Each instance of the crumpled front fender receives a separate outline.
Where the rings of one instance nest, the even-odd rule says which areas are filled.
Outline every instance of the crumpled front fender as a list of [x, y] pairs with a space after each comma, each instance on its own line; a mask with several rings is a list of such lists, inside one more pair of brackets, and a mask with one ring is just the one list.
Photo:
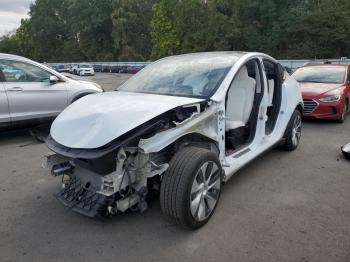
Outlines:
[[152, 137], [147, 139], [141, 139], [138, 146], [143, 152], [147, 153], [151, 153], [158, 152], [187, 134], [191, 134], [195, 133], [200, 134], [210, 139], [219, 142], [218, 129], [218, 111], [216, 106], [212, 105], [203, 112], [199, 114], [194, 117], [189, 121], [185, 121], [177, 124], [174, 128], [158, 133]]

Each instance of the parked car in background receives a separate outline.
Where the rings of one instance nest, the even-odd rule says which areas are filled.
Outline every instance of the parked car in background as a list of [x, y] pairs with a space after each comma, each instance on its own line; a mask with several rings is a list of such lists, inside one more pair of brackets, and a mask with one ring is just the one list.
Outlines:
[[109, 73], [110, 73], [111, 68], [110, 65], [102, 65], [102, 72]]
[[174, 219], [187, 228], [195, 229], [204, 225], [213, 215], [221, 194], [223, 183], [229, 180], [238, 170], [277, 144], [290, 152], [298, 147], [301, 135], [303, 106], [299, 85], [276, 60], [267, 55], [259, 53], [227, 52], [212, 52], [176, 56], [162, 59], [150, 65], [130, 79], [114, 92], [88, 96], [72, 104], [58, 116], [52, 125], [50, 135], [46, 142], [53, 153], [47, 156], [47, 162], [53, 176], [62, 176], [62, 191], [56, 195], [59, 200], [75, 211], [90, 217], [117, 214], [130, 210], [146, 211], [147, 207], [148, 192], [159, 193], [161, 208], [164, 214]]
[[103, 91], [101, 87], [97, 84], [92, 82], [74, 80], [67, 77], [46, 66], [23, 57], [0, 53], [0, 128], [9, 128], [21, 125], [31, 125], [49, 121], [53, 119], [64, 109], [70, 104], [84, 96], [95, 93], [99, 93]]
[[118, 74], [119, 73], [128, 73], [128, 67], [126, 66], [119, 66]]
[[110, 72], [113, 73], [119, 73], [119, 66], [118, 65], [114, 65], [112, 66], [111, 67]]
[[74, 74], [74, 68], [78, 65], [76, 64], [70, 64], [69, 67], [69, 73]]
[[52, 66], [53, 69], [58, 72], [61, 72], [61, 68], [62, 69], [65, 67], [61, 64], [56, 64]]
[[83, 76], [88, 75], [94, 75], [95, 73], [92, 65], [83, 63], [84, 64], [78, 64], [74, 67], [73, 68], [73, 73], [77, 75]]
[[94, 72], [102, 72], [102, 65], [98, 64], [94, 64], [93, 66]]
[[336, 120], [343, 123], [349, 110], [350, 92], [350, 73], [349, 75], [350, 65], [322, 64], [305, 66], [300, 68], [294, 72], [293, 77], [300, 83], [304, 102], [304, 117], [309, 118], [325, 119]]
[[127, 69], [127, 73], [134, 74], [135, 74], [140, 71], [143, 67], [144, 66], [129, 66]]
[[69, 65], [57, 64], [53, 65], [52, 68], [56, 71], [60, 73], [69, 73], [70, 71]]

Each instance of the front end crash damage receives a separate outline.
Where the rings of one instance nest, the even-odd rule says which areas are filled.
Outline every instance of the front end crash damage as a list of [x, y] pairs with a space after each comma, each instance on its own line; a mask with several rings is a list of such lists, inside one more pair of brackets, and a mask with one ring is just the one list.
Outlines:
[[217, 133], [218, 117], [216, 104], [204, 100], [203, 102], [175, 108], [133, 129], [100, 148], [88, 149], [69, 148], [58, 143], [50, 135], [47, 141], [47, 145], [54, 153], [47, 154], [47, 167], [51, 167], [51, 174], [62, 178], [62, 189], [56, 196], [63, 204], [77, 212], [90, 217], [110, 215], [129, 210], [144, 212], [148, 206], [147, 201], [149, 196], [159, 191], [161, 179], [169, 165], [169, 161], [179, 148], [191, 144], [204, 147], [218, 153], [218, 143], [219, 139]]

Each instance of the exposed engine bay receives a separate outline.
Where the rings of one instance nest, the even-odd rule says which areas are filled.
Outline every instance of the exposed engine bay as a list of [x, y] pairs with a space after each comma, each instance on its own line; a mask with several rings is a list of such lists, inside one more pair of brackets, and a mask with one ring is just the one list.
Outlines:
[[[178, 149], [189, 144], [194, 144], [218, 152], [215, 142], [207, 137], [212, 136], [210, 129], [216, 130], [217, 117], [214, 107], [205, 101], [199, 103], [177, 107], [158, 116], [133, 129], [103, 146], [98, 148], [88, 149], [71, 148], [61, 145], [50, 135], [46, 142], [48, 147], [54, 152], [47, 155], [47, 166], [51, 168], [52, 176], [62, 176], [62, 189], [56, 196], [64, 205], [71, 208], [75, 211], [89, 217], [111, 215], [128, 210], [144, 212], [148, 206], [147, 199], [151, 191], [158, 193], [163, 173], [168, 169], [170, 160]], [[152, 147], [147, 148], [147, 144], [153, 144], [152, 139], [160, 140], [155, 135], [170, 131], [175, 132], [174, 134], [166, 134], [166, 138], [171, 138], [175, 141], [163, 141], [161, 150], [152, 150]], [[177, 129], [181, 130], [181, 137], [179, 140], [176, 134]], [[201, 136], [199, 132], [206, 134]], [[194, 119], [198, 121], [189, 121]]]

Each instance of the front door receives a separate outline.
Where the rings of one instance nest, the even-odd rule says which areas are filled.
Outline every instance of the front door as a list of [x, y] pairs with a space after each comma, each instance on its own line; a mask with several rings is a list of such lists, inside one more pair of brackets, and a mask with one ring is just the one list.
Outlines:
[[263, 79], [260, 61], [256, 59], [253, 59], [241, 67], [234, 78], [227, 93], [226, 102], [226, 150], [226, 155], [230, 155], [247, 146], [253, 142], [262, 139], [264, 130], [264, 115], [258, 115], [264, 113], [264, 112], [261, 108], [264, 92], [263, 83]]
[[53, 117], [58, 115], [67, 105], [67, 92], [65, 82], [59, 82], [52, 84], [50, 82], [51, 73], [40, 67], [24, 62], [12, 60], [0, 60], [0, 65], [4, 74], [5, 82], [3, 82], [3, 86], [7, 94], [10, 114], [12, 122]]

